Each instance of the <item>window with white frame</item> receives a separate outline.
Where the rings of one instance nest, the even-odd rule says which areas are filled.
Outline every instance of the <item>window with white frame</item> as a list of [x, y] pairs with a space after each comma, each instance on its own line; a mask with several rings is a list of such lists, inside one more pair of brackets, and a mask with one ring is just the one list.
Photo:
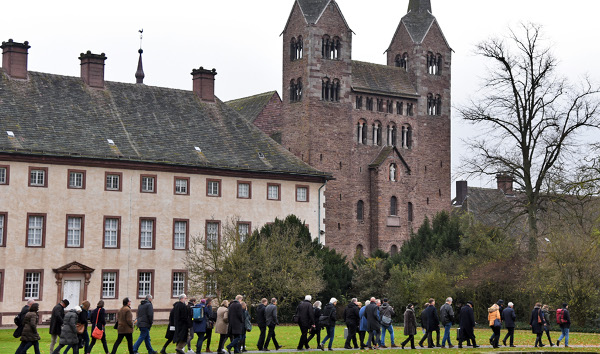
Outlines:
[[219, 223], [215, 222], [207, 222], [206, 227], [206, 245], [207, 249], [212, 250], [216, 249], [218, 247], [219, 237]]
[[267, 199], [272, 200], [279, 200], [280, 188], [280, 186], [275, 184], [269, 184], [268, 187]]
[[307, 202], [308, 200], [308, 187], [302, 186], [298, 186], [296, 189], [296, 200], [299, 202]]
[[250, 198], [250, 183], [247, 183], [241, 182], [239, 183], [238, 184], [238, 198], [246, 199]]
[[120, 181], [121, 175], [117, 174], [107, 174], [106, 177], [106, 190], [117, 191], [121, 190], [120, 189]]
[[0, 167], [0, 184], [7, 184], [8, 179], [7, 176], [7, 167]]
[[188, 179], [175, 179], [175, 193], [178, 194], [188, 194]]
[[82, 172], [69, 172], [69, 188], [72, 188], [79, 189], [83, 188], [84, 177], [84, 173]]
[[104, 248], [117, 248], [118, 246], [119, 218], [106, 218], [104, 224]]
[[150, 219], [142, 219], [140, 223], [140, 248], [146, 248], [148, 249], [153, 248], [153, 238], [154, 224], [154, 220]]
[[29, 216], [28, 225], [28, 232], [27, 245], [31, 247], [38, 247], [42, 246], [43, 242], [43, 236], [44, 216], [38, 215], [33, 216]]
[[187, 232], [187, 221], [175, 221], [174, 224], [174, 249], [182, 250], [186, 250]]
[[141, 191], [145, 193], [154, 193], [155, 191], [155, 176], [142, 176], [141, 179]]
[[150, 295], [152, 290], [151, 288], [152, 284], [152, 273], [150, 272], [139, 272], [138, 283], [138, 297], [145, 297], [146, 295]]
[[217, 283], [214, 274], [210, 274], [206, 276], [205, 287], [205, 295], [208, 296], [215, 297], [217, 293]]
[[181, 294], [185, 293], [185, 273], [183, 272], [174, 272], [173, 275], [172, 293], [172, 297], [177, 297]]
[[103, 274], [102, 285], [102, 298], [116, 298], [116, 293], [117, 273], [115, 272], [104, 272]]
[[238, 229], [239, 241], [243, 243], [244, 242], [245, 242], [249, 234], [250, 230], [250, 225], [247, 223], [238, 223]]
[[82, 239], [82, 225], [83, 227], [82, 217], [67, 217], [67, 247], [81, 247]]
[[214, 180], [208, 180], [207, 183], [207, 195], [210, 196], [220, 196], [220, 181]]
[[46, 171], [42, 169], [31, 169], [30, 172], [30, 185], [33, 186], [45, 186]]
[[39, 299], [40, 295], [41, 273], [37, 272], [26, 272], [24, 297], [27, 299]]

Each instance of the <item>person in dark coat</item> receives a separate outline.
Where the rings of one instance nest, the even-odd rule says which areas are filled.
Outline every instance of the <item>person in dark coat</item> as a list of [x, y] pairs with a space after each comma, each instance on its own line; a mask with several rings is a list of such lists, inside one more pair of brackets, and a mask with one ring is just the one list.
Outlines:
[[435, 305], [435, 301], [432, 297], [428, 302], [429, 304], [428, 308], [425, 311], [427, 322], [426, 331], [428, 343], [428, 348], [434, 348], [435, 346], [433, 340], [433, 332], [438, 332], [437, 339], [437, 347], [440, 347], [439, 338], [439, 319]]
[[550, 331], [550, 310], [548, 305], [542, 305], [542, 310], [544, 317], [545, 320], [544, 331], [546, 334], [551, 347], [555, 346], [551, 338]]
[[114, 344], [112, 349], [111, 354], [116, 354], [116, 352], [124, 337], [127, 341], [127, 343], [129, 354], [133, 354], [133, 340], [132, 336], [134, 328], [133, 319], [133, 315], [131, 309], [131, 300], [127, 297], [123, 299], [123, 306], [117, 313], [117, 331], [118, 335], [117, 339]]
[[353, 298], [346, 308], [344, 312], [344, 321], [346, 324], [348, 330], [348, 334], [346, 340], [344, 348], [347, 349], [353, 349], [350, 345], [351, 339], [355, 349], [359, 349], [356, 336], [359, 326], [360, 322], [359, 309], [357, 305], [357, 299]]
[[149, 354], [156, 354], [156, 351], [152, 348], [150, 336], [150, 330], [152, 326], [153, 322], [153, 307], [152, 303], [153, 297], [149, 293], [141, 302], [138, 307], [137, 314], [137, 326], [140, 332], [139, 336], [133, 347], [134, 352], [137, 353], [143, 341]]
[[80, 344], [80, 348], [84, 348], [85, 353], [90, 353], [89, 347], [90, 341], [89, 334], [87, 330], [88, 324], [88, 320], [89, 316], [88, 316], [90, 305], [90, 301], [84, 300], [80, 306], [82, 310], [78, 315], [78, 324], [83, 325], [84, 329], [82, 333], [78, 335]]
[[[309, 349], [309, 339], [307, 338], [309, 330], [314, 331], [316, 325], [315, 320], [318, 322], [318, 317], [315, 317], [315, 311], [311, 302], [312, 298], [311, 295], [306, 295], [304, 300], [298, 306], [296, 310], [296, 314], [298, 317], [298, 324], [300, 328], [301, 336], [297, 348], [299, 350], [305, 349]], [[318, 338], [318, 343], [320, 343], [320, 334]], [[311, 338], [315, 335], [311, 334]]]
[[423, 309], [420, 314], [420, 321], [422, 329], [423, 336], [419, 342], [419, 345], [422, 349], [424, 341], [427, 340], [427, 329], [426, 331], [427, 325], [427, 317], [426, 310], [429, 306], [428, 302], [427, 301], [424, 305]]
[[448, 348], [452, 348], [454, 347], [451, 343], [450, 333], [452, 325], [454, 322], [454, 311], [452, 307], [453, 300], [450, 296], [446, 300], [445, 304], [442, 305], [440, 309], [440, 321], [444, 329], [444, 334], [441, 346], [445, 348], [446, 340], [448, 343]]
[[542, 335], [544, 331], [545, 319], [543, 313], [541, 309], [541, 303], [537, 302], [532, 312], [530, 318], [530, 325], [532, 329], [532, 333], [536, 334], [535, 348], [539, 346], [543, 348], [542, 339]]
[[411, 349], [416, 349], [414, 341], [414, 337], [417, 332], [417, 326], [416, 317], [413, 304], [408, 304], [404, 313], [404, 335], [409, 336], [404, 342], [400, 343], [403, 350], [405, 346], [410, 340]]
[[366, 308], [365, 313], [365, 317], [367, 321], [367, 330], [369, 334], [368, 341], [367, 339], [366, 347], [372, 349], [376, 349], [379, 343], [379, 339], [377, 334], [380, 330], [380, 321], [378, 305], [379, 307], [379, 301], [373, 297], [370, 300], [370, 304]]
[[242, 301], [241, 304], [243, 309], [244, 319], [244, 332], [242, 336], [241, 348], [242, 352], [247, 352], [246, 345], [247, 333], [251, 331], [252, 328], [251, 317], [246, 303]]
[[[193, 322], [190, 328], [188, 336], [187, 344], [188, 352], [191, 351], [191, 344], [194, 337]], [[196, 304], [196, 299], [194, 298], [190, 298], [192, 299], [189, 299], [187, 304], [190, 315], [191, 318], [192, 316], [192, 309]]]
[[364, 350], [366, 345], [364, 341], [366, 332], [367, 332], [367, 321], [365, 315], [366, 307], [370, 302], [368, 299], [365, 303], [365, 306], [360, 302], [357, 303], [359, 308], [359, 327], [358, 331], [360, 343], [360, 350]]
[[49, 331], [51, 337], [50, 352], [52, 353], [54, 349], [56, 342], [60, 335], [62, 325], [65, 314], [64, 309], [69, 305], [69, 301], [66, 299], [64, 299], [53, 308], [51, 316]]
[[[104, 301], [100, 300], [97, 304], [97, 308], [91, 312], [90, 318], [91, 326], [91, 332], [92, 334], [96, 326], [103, 331], [103, 335], [101, 339], [102, 345], [103, 345], [104, 353], [108, 353], [109, 351], [106, 339], [106, 312], [104, 308]], [[89, 349], [91, 354], [91, 352], [96, 342], [96, 338], [92, 338]]]
[[[316, 336], [317, 343], [317, 349], [321, 349], [321, 333], [322, 327], [318, 320], [322, 313], [321, 307], [322, 305], [321, 301], [316, 300], [312, 306], [313, 307], [312, 312], [313, 310], [314, 325], [310, 329], [310, 335], [306, 341], [306, 349], [310, 349], [308, 345], [312, 338]], [[302, 350], [301, 348], [298, 350]]]
[[208, 317], [207, 318], [208, 312], [206, 308], [206, 300], [201, 298], [201, 301], [192, 307], [192, 314], [194, 309], [199, 309], [204, 315], [198, 318], [193, 318], [192, 323], [192, 332], [197, 336], [196, 351], [195, 349], [196, 354], [200, 354], [202, 349], [203, 343], [205, 338], [205, 334], [207, 329]]
[[322, 316], [327, 317], [324, 322], [326, 331], [327, 331], [327, 335], [321, 343], [321, 350], [324, 350], [325, 344], [329, 339], [328, 348], [331, 352], [335, 333], [335, 327], [337, 311], [336, 312], [337, 298], [331, 298], [329, 303], [328, 303], [323, 311]]
[[503, 309], [502, 316], [504, 320], [505, 328], [507, 329], [507, 333], [504, 338], [503, 341], [504, 346], [507, 346], [506, 341], [510, 337], [510, 347], [516, 347], [513, 345], [514, 339], [514, 334], [516, 315], [514, 309], [514, 304], [511, 302], [509, 302], [507, 308]]
[[479, 347], [476, 343], [474, 332], [474, 328], [476, 323], [474, 318], [473, 303], [469, 301], [466, 305], [462, 306], [459, 315], [459, 319], [460, 333], [458, 343], [458, 348], [462, 348], [462, 342], [464, 341], [471, 340], [473, 344], [473, 348], [477, 348]]
[[277, 299], [272, 297], [271, 302], [265, 309], [265, 314], [266, 324], [268, 328], [268, 332], [265, 343], [263, 349], [264, 351], [268, 351], [268, 347], [271, 340], [273, 341], [273, 344], [276, 350], [279, 350], [281, 347], [277, 341], [275, 333], [275, 327], [279, 324], [277, 314]]
[[59, 346], [54, 349], [53, 354], [59, 354], [63, 347], [67, 346], [67, 348], [63, 354], [66, 354], [70, 348], [73, 348], [73, 354], [79, 354], [79, 339], [77, 333], [77, 328], [78, 314], [81, 313], [81, 308], [77, 306], [73, 309], [72, 309], [66, 313], [64, 319], [59, 342]]
[[24, 319], [26, 315], [29, 311], [31, 306], [35, 301], [33, 299], [29, 299], [26, 304], [21, 310], [19, 314], [17, 316], [15, 324], [17, 325], [17, 327], [13, 333], [13, 337], [18, 338], [20, 337], [23, 329], [24, 323]]
[[563, 302], [562, 306], [563, 316], [562, 316], [565, 322], [560, 324], [561, 332], [561, 334], [557, 341], [557, 346], [559, 346], [561, 340], [565, 339], [565, 347], [568, 347], [569, 334], [571, 321], [570, 320], [570, 314], [568, 310], [568, 304]]
[[263, 298], [258, 306], [256, 310], [256, 316], [257, 326], [259, 327], [260, 333], [259, 338], [257, 343], [257, 347], [259, 351], [263, 349], [265, 339], [266, 331], [266, 325], [265, 310], [269, 301], [265, 298]]
[[37, 325], [39, 318], [38, 313], [39, 307], [39, 303], [34, 303], [29, 307], [29, 311], [25, 315], [22, 322], [23, 329], [22, 330], [20, 339], [21, 343], [17, 350], [16, 349], [16, 354], [25, 354], [32, 345], [34, 348], [35, 354], [40, 354], [39, 345], [40, 336], [37, 330]]
[[212, 303], [212, 298], [207, 296], [206, 301], [206, 308], [205, 308], [207, 319], [207, 328], [205, 336], [206, 348], [206, 353], [213, 353], [210, 349], [210, 345], [211, 339], [217, 316], [216, 310], [213, 310]]
[[191, 326], [191, 318], [187, 304], [186, 306], [187, 297], [184, 293], [179, 296], [179, 301], [175, 304], [174, 309], [174, 323], [175, 329], [173, 337], [173, 342], [176, 343], [176, 352], [179, 354], [185, 354], [183, 349], [187, 343], [189, 331], [189, 329]]
[[164, 345], [160, 352], [160, 354], [167, 354], [166, 349], [169, 344], [173, 342], [173, 339], [175, 331], [174, 320], [174, 316], [175, 308], [177, 304], [177, 302], [173, 304], [173, 307], [170, 312], [169, 317], [168, 325], [166, 330], [165, 339], [167, 339], [167, 341]]
[[241, 344], [242, 333], [243, 334], [245, 330], [244, 324], [243, 309], [241, 303], [243, 299], [243, 295], [237, 295], [234, 301], [229, 304], [228, 321], [228, 334], [233, 338], [230, 343], [225, 347], [230, 354], [233, 347], [235, 353], [240, 353], [239, 345]]

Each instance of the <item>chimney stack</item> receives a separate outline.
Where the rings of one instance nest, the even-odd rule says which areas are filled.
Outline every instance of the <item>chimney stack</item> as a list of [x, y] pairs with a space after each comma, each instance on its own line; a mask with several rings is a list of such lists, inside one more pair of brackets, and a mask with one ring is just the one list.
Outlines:
[[14, 42], [13, 39], [9, 39], [8, 42], [2, 42], [1, 48], [2, 50], [2, 67], [11, 78], [22, 79], [27, 79], [27, 58], [29, 46], [27, 41], [20, 43]]
[[465, 199], [466, 199], [468, 192], [468, 188], [467, 181], [456, 181], [456, 205], [463, 205]]
[[211, 102], [215, 102], [214, 85], [215, 77], [217, 74], [216, 69], [208, 70], [201, 67], [198, 69], [193, 69], [191, 74], [193, 77], [193, 92], [203, 101]]
[[513, 178], [512, 176], [508, 174], [501, 173], [496, 175], [497, 181], [497, 187], [498, 189], [503, 191], [505, 195], [514, 195], [513, 188]]
[[104, 88], [104, 71], [105, 61], [107, 58], [104, 53], [99, 54], [92, 54], [90, 50], [85, 53], [81, 53], [79, 58], [81, 62], [81, 77], [86, 84], [91, 87], [100, 88]]

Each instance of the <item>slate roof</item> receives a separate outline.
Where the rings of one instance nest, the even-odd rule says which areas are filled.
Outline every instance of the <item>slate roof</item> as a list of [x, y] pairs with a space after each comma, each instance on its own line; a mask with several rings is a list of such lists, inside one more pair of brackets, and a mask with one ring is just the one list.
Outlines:
[[389, 155], [395, 153], [401, 161], [405, 169], [406, 173], [410, 174], [411, 170], [410, 168], [398, 150], [395, 146], [384, 146], [380, 152], [374, 160], [369, 165], [370, 168], [376, 168], [383, 164]]
[[[106, 81], [104, 90], [88, 88], [80, 78], [29, 71], [29, 80], [12, 80], [0, 69], [0, 152], [57, 156], [83, 157], [155, 163], [171, 165], [325, 177], [331, 176], [319, 171], [306, 164], [268, 137], [239, 114], [218, 99], [215, 103], [201, 102], [192, 91]], [[116, 145], [111, 146], [106, 139], [112, 139]], [[7, 131], [12, 131], [16, 137], [8, 136]], [[259, 153], [264, 154], [264, 158], [259, 158]], [[194, 147], [199, 147], [201, 152], [196, 151]]]
[[462, 204], [461, 209], [472, 214], [475, 219], [484, 224], [499, 227], [508, 231], [512, 234], [523, 234], [527, 229], [527, 222], [526, 217], [519, 213], [520, 208], [515, 208], [518, 203], [517, 196], [512, 195], [506, 196], [502, 190], [497, 189], [474, 187], [469, 186], [466, 199]]
[[377, 94], [392, 96], [405, 97], [413, 98], [418, 97], [418, 93], [410, 80], [407, 72], [403, 69], [398, 67], [385, 65], [376, 64], [352, 60], [352, 88], [354, 91]]
[[315, 24], [319, 19], [321, 15], [327, 6], [332, 0], [297, 0], [297, 1], [308, 24]]
[[241, 98], [225, 102], [227, 105], [239, 113], [250, 122], [253, 122], [264, 109], [274, 95], [278, 95], [276, 91], [270, 91], [263, 93], [259, 94], [248, 97]]
[[412, 0], [409, 4], [409, 11], [401, 20], [405, 25], [411, 37], [415, 43], [422, 43], [426, 35], [435, 19], [431, 12], [431, 7], [430, 0]]

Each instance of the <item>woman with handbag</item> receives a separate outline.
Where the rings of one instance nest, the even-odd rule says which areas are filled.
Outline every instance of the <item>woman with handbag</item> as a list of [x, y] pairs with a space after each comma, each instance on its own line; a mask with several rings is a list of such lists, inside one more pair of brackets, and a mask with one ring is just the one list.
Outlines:
[[67, 312], [64, 318], [63, 324], [61, 328], [61, 333], [60, 337], [59, 346], [54, 349], [53, 354], [59, 354], [63, 347], [67, 346], [67, 348], [63, 354], [66, 354], [70, 348], [73, 348], [73, 354], [79, 354], [79, 341], [77, 333], [77, 328], [78, 314], [82, 311], [80, 306], [76, 306], [75, 308]]
[[501, 316], [499, 311], [499, 307], [496, 303], [492, 307], [488, 308], [488, 317], [489, 325], [493, 332], [492, 338], [490, 338], [490, 344], [495, 348], [499, 347], [498, 343], [500, 338], [501, 320]]
[[90, 347], [89, 349], [90, 339], [87, 330], [89, 314], [90, 302], [86, 300], [80, 306], [82, 310], [78, 315], [77, 329], [78, 333], [79, 343], [79, 348], [84, 349], [86, 354], [90, 354]]
[[108, 346], [106, 340], [105, 325], [106, 327], [106, 315], [104, 307], [104, 301], [100, 300], [97, 305], [97, 308], [91, 312], [91, 316], [90, 317], [92, 326], [91, 328], [92, 338], [91, 342], [89, 346], [89, 352], [91, 352], [95, 344], [97, 339], [101, 340], [103, 347], [105, 353], [108, 354], [109, 352]]
[[228, 312], [229, 300], [223, 300], [220, 307], [217, 310], [217, 319], [214, 328], [216, 333], [220, 334], [218, 349], [217, 353], [222, 353], [225, 343], [229, 337], [228, 332], [228, 323], [229, 321], [228, 316]]
[[543, 348], [542, 340], [542, 336], [544, 332], [544, 328], [545, 320], [543, 313], [541, 309], [541, 303], [537, 302], [531, 314], [530, 319], [530, 325], [532, 329], [532, 333], [536, 334], [535, 348], [539, 346]]

